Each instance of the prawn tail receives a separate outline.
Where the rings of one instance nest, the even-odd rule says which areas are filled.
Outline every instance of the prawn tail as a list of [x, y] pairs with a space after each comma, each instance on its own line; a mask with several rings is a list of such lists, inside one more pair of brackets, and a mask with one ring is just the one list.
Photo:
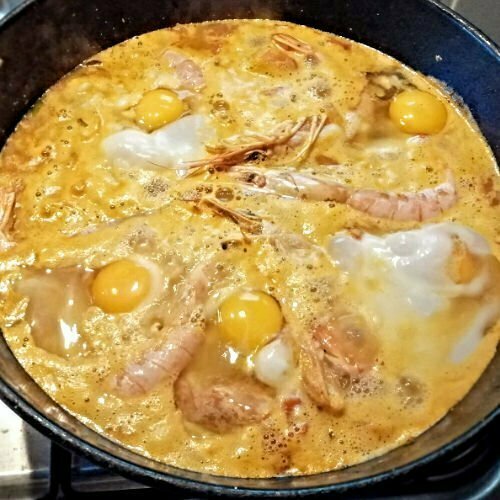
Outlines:
[[353, 190], [347, 199], [346, 204], [357, 210], [377, 218], [404, 221], [423, 221], [437, 216], [454, 206], [458, 199], [454, 177], [451, 171], [447, 169], [445, 182], [433, 188], [429, 188], [413, 193], [389, 193], [366, 189]]

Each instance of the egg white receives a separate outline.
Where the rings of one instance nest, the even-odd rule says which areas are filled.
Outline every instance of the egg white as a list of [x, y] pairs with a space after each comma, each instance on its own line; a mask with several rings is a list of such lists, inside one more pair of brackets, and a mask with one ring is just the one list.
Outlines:
[[293, 361], [291, 349], [287, 342], [282, 337], [278, 337], [259, 350], [255, 356], [254, 363], [254, 369], [255, 375], [260, 381], [269, 386], [277, 388], [283, 385], [290, 373]]
[[342, 233], [332, 238], [329, 247], [329, 253], [334, 263], [347, 273], [352, 274], [351, 278], [360, 282], [379, 284], [380, 306], [389, 306], [388, 315], [394, 315], [394, 307], [409, 308], [423, 317], [427, 317], [444, 308], [452, 297], [467, 296], [479, 296], [484, 290], [488, 280], [488, 274], [483, 267], [470, 283], [458, 284], [453, 281], [446, 271], [454, 246], [454, 238], [457, 237], [466, 245], [469, 252], [480, 257], [490, 254], [489, 245], [484, 238], [470, 229], [455, 223], [428, 224], [417, 230], [395, 232], [384, 236], [365, 234], [361, 239], [357, 239], [347, 233]]
[[[485, 256], [491, 255], [490, 246], [483, 237], [469, 228], [453, 223], [428, 224], [416, 230], [397, 232], [381, 236], [366, 234], [357, 239], [347, 233], [340, 233], [331, 239], [328, 250], [333, 262], [343, 273], [344, 282], [349, 285], [359, 307], [367, 311], [370, 318], [387, 341], [398, 343], [401, 332], [408, 331], [408, 325], [413, 324], [412, 344], [417, 358], [429, 358], [440, 355], [439, 340], [433, 318], [442, 313], [452, 320], [457, 311], [450, 307], [455, 299], [466, 297], [475, 300], [475, 305], [470, 315], [465, 316], [459, 330], [451, 332], [456, 340], [449, 348], [448, 359], [455, 363], [461, 362], [475, 350], [484, 332], [496, 319], [500, 313], [500, 299], [496, 296], [487, 298], [484, 294], [491, 280], [488, 266], [484, 265]], [[470, 282], [461, 284], [454, 282], [447, 271], [457, 238], [465, 245], [470, 253], [478, 257], [480, 264], [475, 276]]]
[[142, 267], [147, 270], [150, 277], [151, 283], [150, 289], [147, 295], [135, 309], [144, 308], [156, 301], [165, 289], [166, 285], [166, 277], [162, 268], [155, 262], [141, 255], [135, 254], [128, 257], [129, 260]]
[[108, 160], [111, 164], [120, 168], [136, 169], [147, 168], [168, 168], [184, 171], [182, 163], [202, 159], [207, 155], [203, 144], [211, 141], [213, 135], [206, 123], [204, 115], [188, 115], [162, 127], [149, 134], [141, 130], [129, 128], [122, 130], [107, 137], [102, 143], [102, 148]]

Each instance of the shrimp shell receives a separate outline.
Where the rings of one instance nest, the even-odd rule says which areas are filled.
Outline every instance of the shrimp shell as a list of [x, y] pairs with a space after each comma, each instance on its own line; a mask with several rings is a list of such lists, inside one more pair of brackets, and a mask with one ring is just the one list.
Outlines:
[[320, 407], [328, 410], [335, 414], [339, 414], [344, 410], [345, 402], [339, 386], [335, 372], [330, 370], [325, 360], [325, 354], [317, 342], [311, 341], [302, 346], [300, 352], [299, 363], [301, 371], [302, 381], [305, 390], [309, 397]]
[[171, 382], [175, 381], [191, 360], [204, 339], [204, 331], [197, 325], [184, 325], [170, 331], [166, 342], [160, 348], [147, 352], [139, 362], [129, 365], [122, 374], [114, 378], [113, 383], [115, 391], [120, 395], [129, 397], [145, 394], [162, 381], [167, 380]]
[[222, 383], [215, 383], [205, 388], [195, 387], [182, 377], [175, 383], [175, 395], [176, 403], [186, 419], [203, 426], [216, 432], [223, 432], [237, 426], [242, 426], [261, 421], [270, 413], [272, 399], [260, 385], [250, 380], [239, 380]]
[[[239, 143], [212, 148], [217, 154], [211, 157], [200, 160], [183, 163], [190, 169], [196, 169], [189, 174], [194, 175], [206, 170], [202, 168], [209, 166], [225, 169], [242, 162], [245, 162], [252, 153], [261, 153], [266, 155], [272, 153], [272, 148], [285, 143], [299, 131], [309, 118], [303, 118], [295, 122], [288, 120], [281, 123], [267, 136], [254, 133], [246, 137], [244, 136], [240, 137], [240, 141], [245, 140]], [[311, 120], [315, 119], [312, 116]]]
[[359, 211], [378, 218], [402, 221], [423, 221], [434, 217], [453, 207], [458, 199], [453, 174], [448, 170], [446, 174], [446, 181], [433, 188], [427, 188], [417, 192], [399, 193], [384, 192], [370, 189], [352, 188], [330, 180], [305, 173], [300, 173], [296, 171], [270, 170], [262, 170], [246, 168], [235, 168], [232, 175], [244, 182], [252, 185], [252, 189], [283, 197], [296, 198], [312, 201], [332, 201], [346, 204]]
[[15, 244], [9, 239], [8, 232], [12, 224], [12, 220], [16, 199], [16, 190], [12, 189], [0, 188], [0, 251], [4, 251], [12, 247]]
[[198, 91], [205, 87], [205, 81], [203, 73], [200, 67], [192, 60], [177, 52], [168, 51], [163, 54], [171, 67], [175, 70], [177, 77], [184, 88], [192, 90]]
[[434, 188], [429, 188], [413, 193], [386, 193], [373, 190], [356, 190], [347, 198], [346, 203], [353, 208], [366, 213], [375, 217], [403, 221], [423, 221], [437, 216], [455, 205], [457, 201], [457, 197], [455, 185], [451, 172], [448, 172], [446, 181]]
[[[177, 290], [177, 304], [175, 324], [168, 332], [167, 340], [158, 348], [146, 352], [139, 361], [128, 365], [121, 374], [112, 378], [112, 387], [120, 396], [135, 396], [147, 393], [162, 381], [174, 382], [192, 359], [205, 338], [205, 318], [203, 307], [208, 295], [207, 263], [197, 265], [191, 272], [188, 279], [182, 283]], [[163, 319], [167, 323], [174, 318], [167, 317]]]
[[299, 39], [288, 34], [282, 33], [277, 33], [272, 35], [272, 42], [275, 47], [285, 52], [292, 52], [300, 54], [307, 56], [316, 56], [314, 49], [310, 45], [303, 41]]

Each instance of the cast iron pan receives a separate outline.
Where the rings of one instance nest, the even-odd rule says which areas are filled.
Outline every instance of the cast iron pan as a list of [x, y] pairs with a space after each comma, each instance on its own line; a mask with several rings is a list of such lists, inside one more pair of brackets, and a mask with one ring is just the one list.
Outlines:
[[[475, 28], [434, 0], [183, 0], [41, 0], [28, 2], [0, 24], [0, 148], [28, 108], [47, 88], [84, 59], [105, 48], [138, 34], [179, 23], [228, 18], [269, 18], [287, 20], [343, 35], [381, 50], [425, 73], [444, 81], [464, 99], [498, 159], [500, 154], [500, 53], [497, 47]], [[173, 485], [202, 492], [240, 496], [263, 496], [284, 497], [359, 491], [362, 487], [408, 473], [452, 451], [474, 436], [500, 414], [500, 358], [498, 354], [470, 393], [440, 422], [413, 442], [376, 459], [344, 470], [294, 478], [252, 479], [225, 478], [191, 472], [155, 462], [123, 448], [87, 428], [52, 401], [24, 371], [0, 335], [0, 397], [32, 425], [58, 443], [96, 462], [133, 479], [162, 488], [169, 488]]]

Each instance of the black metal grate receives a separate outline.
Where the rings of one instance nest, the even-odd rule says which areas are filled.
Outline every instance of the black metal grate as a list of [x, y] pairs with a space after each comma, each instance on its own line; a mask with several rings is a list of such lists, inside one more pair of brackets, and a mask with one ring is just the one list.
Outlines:
[[[437, 460], [406, 477], [381, 483], [377, 485], [336, 496], [335, 498], [343, 500], [363, 499], [434, 500], [487, 500], [500, 499], [500, 433], [498, 422], [494, 421], [472, 442], [456, 450], [450, 455]], [[117, 498], [126, 500], [133, 499], [200, 499], [213, 498], [173, 487], [162, 491], [146, 487], [123, 478], [76, 456], [53, 443], [51, 449], [50, 472], [50, 487], [43, 500], [73, 499], [78, 500], [90, 499], [95, 500]]]

